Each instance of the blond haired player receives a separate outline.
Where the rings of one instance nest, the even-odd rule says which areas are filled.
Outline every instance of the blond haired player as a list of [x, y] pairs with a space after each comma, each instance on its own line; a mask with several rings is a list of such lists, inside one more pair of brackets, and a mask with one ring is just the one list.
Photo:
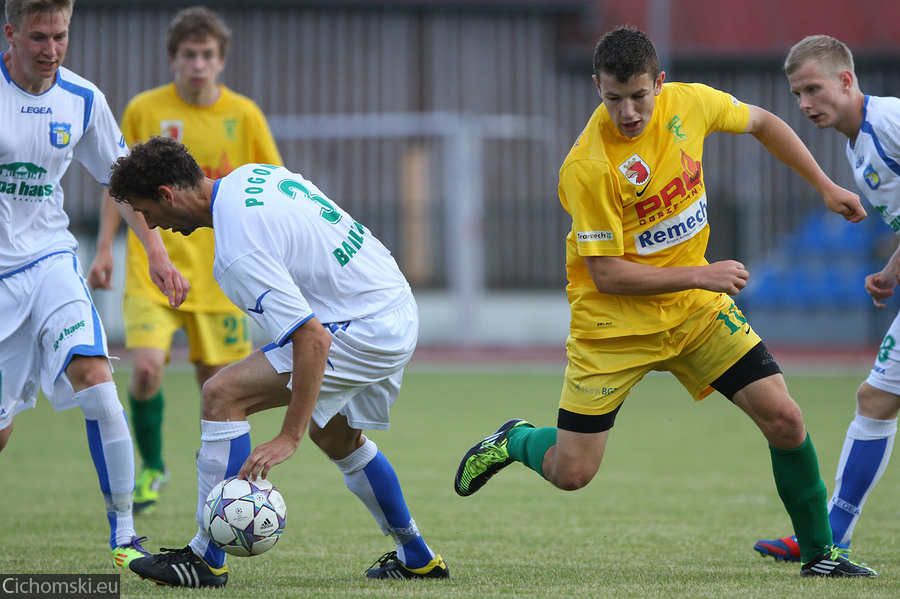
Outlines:
[[[81, 273], [81, 265], [75, 254], [77, 243], [68, 226], [61, 180], [73, 159], [81, 163], [101, 185], [108, 185], [111, 162], [126, 152], [124, 141], [103, 93], [94, 84], [62, 66], [67, 53], [74, 0], [6, 0], [4, 33], [9, 48], [0, 57], [0, 298], [0, 451], [9, 443], [16, 415], [35, 406], [40, 389], [56, 411], [80, 407], [84, 417], [90, 454], [97, 473], [110, 529], [109, 541], [115, 566], [123, 569], [133, 558], [147, 554], [135, 533], [133, 519], [134, 450], [126, 419], [112, 376], [105, 333]], [[142, 218], [127, 210], [122, 214], [139, 232], [151, 257], [152, 272], [158, 288], [169, 295], [168, 301], [154, 288], [154, 294], [176, 306], [183, 302], [190, 285], [171, 264], [159, 235], [150, 232]], [[14, 495], [7, 483], [6, 498]], [[8, 478], [14, 466], [5, 466]]]
[[665, 83], [655, 48], [647, 36], [634, 28], [618, 28], [603, 36], [594, 53], [594, 81], [602, 101], [560, 168], [559, 199], [574, 221], [567, 242], [568, 293], [572, 316], [567, 348], [568, 362], [556, 427], [536, 428], [520, 418], [507, 421], [497, 432], [473, 446], [462, 459], [455, 480], [455, 491], [465, 497], [479, 490], [497, 471], [514, 461], [520, 461], [560, 489], [573, 490], [586, 486], [598, 471], [614, 421], [632, 387], [649, 371], [670, 371], [697, 401], [716, 389], [751, 417], [769, 443], [777, 490], [796, 528], [804, 560], [801, 575], [873, 576], [876, 572], [852, 563], [833, 546], [826, 508], [826, 495], [814, 449], [798, 407], [788, 393], [779, 367], [729, 296], [735, 295], [746, 286], [749, 274], [740, 262], [729, 260], [709, 264], [704, 257], [709, 233], [707, 197], [703, 176], [703, 141], [712, 131], [752, 134], [769, 152], [804, 177], [822, 195], [828, 207], [855, 222], [865, 216], [858, 197], [834, 184], [822, 171], [792, 129], [774, 115], [701, 84]]
[[[858, 188], [896, 234], [900, 231], [900, 98], [866, 95], [859, 89], [852, 54], [846, 45], [831, 36], [816, 35], [805, 38], [792, 48], [785, 62], [784, 69], [801, 110], [821, 129], [834, 128], [847, 137], [846, 155]], [[870, 374], [858, 389], [856, 415], [848, 428], [837, 468], [834, 491], [829, 504], [829, 516], [835, 544], [849, 549], [852, 534], [866, 500], [883, 474], [890, 458], [897, 430], [897, 419], [900, 408], [900, 357], [897, 346], [900, 335], [900, 316], [897, 316], [886, 334]], [[866, 277], [865, 286], [877, 308], [885, 308], [884, 300], [893, 295], [897, 284], [900, 253], [898, 248], [882, 270]], [[789, 561], [801, 560], [796, 538], [787, 537], [779, 539], [761, 539], [753, 546], [761, 554]]]
[[[147, 275], [147, 258], [133, 233], [128, 235], [126, 278], [123, 306], [127, 348], [133, 352], [134, 368], [128, 388], [135, 438], [144, 464], [133, 494], [136, 514], [152, 512], [167, 478], [162, 447], [163, 394], [160, 388], [174, 333], [184, 328], [190, 347], [190, 356], [200, 386], [223, 367], [248, 355], [252, 348], [247, 317], [226, 298], [214, 280], [212, 271], [214, 242], [212, 229], [204, 229], [189, 237], [165, 230], [161, 234], [172, 260], [192, 283], [191, 297], [176, 311], [162, 301]], [[188, 146], [208, 177], [218, 179], [247, 162], [281, 165], [281, 158], [262, 111], [249, 99], [218, 83], [230, 42], [230, 31], [214, 11], [201, 7], [180, 10], [168, 27], [166, 45], [175, 81], [139, 94], [128, 103], [122, 118], [122, 131], [129, 145], [156, 135], [174, 137]], [[88, 279], [94, 287], [110, 288], [112, 268], [111, 246], [119, 220], [115, 204], [110, 200], [105, 208], [97, 254]]]

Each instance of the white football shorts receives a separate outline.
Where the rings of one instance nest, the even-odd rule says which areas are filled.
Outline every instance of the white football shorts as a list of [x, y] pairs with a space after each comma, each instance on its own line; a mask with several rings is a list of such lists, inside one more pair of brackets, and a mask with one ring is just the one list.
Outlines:
[[77, 406], [74, 391], [64, 371], [74, 355], [108, 356], [107, 341], [96, 309], [81, 273], [80, 265], [74, 253], [61, 252], [40, 260], [29, 267], [0, 278], [0, 390], [0, 429], [6, 428], [17, 413], [35, 406], [39, 385], [57, 412]]
[[878, 351], [875, 362], [866, 382], [876, 388], [893, 394], [900, 395], [900, 344], [900, 313], [892, 323]]
[[[399, 394], [404, 368], [413, 354], [418, 339], [418, 314], [416, 304], [410, 293], [409, 301], [369, 317], [338, 323], [322, 323], [332, 334], [332, 342], [321, 389], [312, 418], [322, 428], [338, 413], [344, 415], [352, 428], [363, 430], [387, 430], [389, 426], [389, 411]], [[279, 374], [292, 371], [292, 345], [288, 343], [281, 347], [271, 344], [263, 348], [266, 357]]]

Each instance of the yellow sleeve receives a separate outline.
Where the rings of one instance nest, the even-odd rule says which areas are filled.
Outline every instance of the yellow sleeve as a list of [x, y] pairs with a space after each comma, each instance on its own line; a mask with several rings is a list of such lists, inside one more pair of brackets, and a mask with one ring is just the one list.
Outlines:
[[135, 113], [133, 102], [132, 101], [127, 104], [122, 116], [121, 129], [127, 147], [131, 147], [139, 139], [136, 132]]
[[281, 156], [264, 115], [255, 103], [251, 103], [253, 109], [248, 111], [249, 122], [250, 128], [247, 130], [255, 132], [250, 138], [252, 162], [282, 166], [283, 162]]
[[725, 132], [735, 134], [742, 133], [746, 128], [749, 121], [749, 107], [729, 93], [701, 84], [694, 84], [694, 88], [701, 97], [701, 105], [706, 108], [706, 114], [709, 127], [707, 134], [713, 131]]
[[623, 209], [615, 178], [607, 163], [594, 160], [580, 160], [567, 165], [560, 177], [559, 193], [563, 205], [573, 218], [573, 228], [578, 254], [582, 256], [620, 256], [624, 254], [623, 228]]

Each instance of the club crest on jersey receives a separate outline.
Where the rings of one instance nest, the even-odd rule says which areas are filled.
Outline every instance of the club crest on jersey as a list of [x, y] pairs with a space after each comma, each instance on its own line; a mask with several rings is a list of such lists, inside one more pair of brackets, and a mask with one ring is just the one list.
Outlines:
[[179, 119], [172, 119], [170, 120], [162, 120], [160, 126], [160, 135], [172, 138], [181, 143], [183, 136], [183, 121]]
[[648, 180], [651, 173], [651, 169], [643, 159], [636, 153], [617, 167], [627, 180], [634, 185], [639, 186], [644, 185]]
[[666, 129], [675, 136], [675, 143], [679, 143], [688, 140], [689, 138], [684, 129], [683, 123], [679, 116], [675, 115], [666, 125]]
[[881, 181], [879, 176], [871, 164], [866, 166], [866, 167], [863, 173], [864, 178], [868, 186], [873, 190], [877, 190], [880, 185]]
[[69, 145], [71, 138], [71, 123], [62, 123], [52, 122], [49, 124], [50, 130], [50, 141], [51, 145], [57, 148], [64, 148]]

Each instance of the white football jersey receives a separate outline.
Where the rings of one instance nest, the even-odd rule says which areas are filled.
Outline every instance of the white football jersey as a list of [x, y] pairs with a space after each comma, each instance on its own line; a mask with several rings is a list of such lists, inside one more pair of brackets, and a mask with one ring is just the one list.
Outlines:
[[214, 276], [228, 298], [251, 317], [278, 345], [284, 345], [297, 327], [315, 315], [323, 324], [334, 324], [377, 314], [406, 301], [410, 293], [409, 286], [391, 254], [367, 229], [329, 199], [310, 181], [282, 167], [248, 163], [216, 182], [211, 205], [215, 238]]
[[55, 84], [41, 95], [32, 95], [21, 89], [11, 78], [0, 55], [0, 183], [0, 277], [35, 262], [45, 256], [58, 251], [73, 251], [77, 245], [75, 238], [68, 230], [69, 220], [63, 209], [63, 191], [59, 182], [74, 158], [82, 163], [99, 183], [108, 185], [111, 164], [126, 151], [124, 140], [105, 98], [96, 86], [66, 68], [59, 68]]
[[884, 221], [891, 227], [895, 234], [900, 235], [900, 99], [892, 97], [865, 96], [864, 119], [855, 143], [848, 142], [847, 154], [856, 184], [860, 192], [879, 213]]

